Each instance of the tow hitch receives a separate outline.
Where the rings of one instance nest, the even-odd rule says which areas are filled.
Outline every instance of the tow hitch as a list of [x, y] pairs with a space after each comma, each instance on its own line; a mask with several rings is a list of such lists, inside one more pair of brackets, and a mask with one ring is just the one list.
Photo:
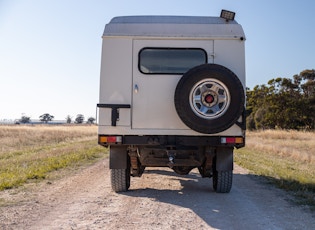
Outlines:
[[167, 151], [167, 153], [169, 161], [168, 166], [172, 169], [174, 167], [175, 161], [176, 152], [171, 151]]

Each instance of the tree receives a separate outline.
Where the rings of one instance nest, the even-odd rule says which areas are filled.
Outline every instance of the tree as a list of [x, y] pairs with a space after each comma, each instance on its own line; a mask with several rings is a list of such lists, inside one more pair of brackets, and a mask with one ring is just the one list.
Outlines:
[[48, 122], [53, 120], [54, 118], [55, 117], [49, 114], [50, 113], [46, 113], [44, 114], [39, 117], [40, 119], [40, 121], [42, 121], [46, 123], [48, 123]]
[[278, 78], [272, 79], [265, 85], [255, 86], [253, 90], [247, 89], [247, 106], [246, 110], [247, 114], [247, 127], [250, 129], [280, 128], [285, 129], [315, 129], [315, 70], [304, 70], [298, 75], [294, 75], [293, 79], [287, 78]]
[[21, 123], [25, 124], [26, 123], [30, 123], [31, 120], [30, 117], [25, 116], [23, 115], [19, 121]]
[[70, 124], [72, 122], [72, 118], [69, 114], [66, 118], [66, 123]]
[[315, 129], [315, 70], [313, 69], [311, 70], [305, 70], [300, 73], [300, 77], [298, 78], [302, 79], [301, 88], [303, 92], [304, 104], [305, 107], [303, 107], [305, 111], [308, 115], [305, 120], [309, 129]]
[[82, 114], [78, 114], [75, 120], [75, 123], [78, 124], [82, 124], [84, 120], [84, 116]]
[[91, 117], [89, 117], [87, 121], [87, 124], [94, 124], [95, 118]]

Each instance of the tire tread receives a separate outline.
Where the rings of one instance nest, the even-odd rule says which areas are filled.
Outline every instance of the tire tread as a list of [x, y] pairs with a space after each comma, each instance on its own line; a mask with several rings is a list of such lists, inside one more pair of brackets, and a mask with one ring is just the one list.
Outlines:
[[118, 192], [124, 192], [128, 190], [127, 180], [126, 169], [112, 169], [110, 170], [111, 180], [111, 186], [113, 191]]
[[214, 190], [218, 193], [229, 193], [232, 187], [232, 183], [233, 173], [232, 171], [223, 171], [219, 172], [215, 172], [215, 174], [213, 178], [213, 184]]

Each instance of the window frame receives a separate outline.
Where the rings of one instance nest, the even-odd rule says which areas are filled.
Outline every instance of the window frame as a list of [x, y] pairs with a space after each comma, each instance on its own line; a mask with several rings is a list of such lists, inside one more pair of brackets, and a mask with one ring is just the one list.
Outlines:
[[138, 54], [138, 69], [140, 73], [147, 75], [183, 75], [185, 72], [176, 73], [172, 72], [154, 72], [152, 73], [148, 72], [143, 72], [141, 69], [141, 53], [145, 50], [149, 49], [158, 50], [198, 50], [203, 52], [205, 57], [204, 63], [200, 63], [203, 64], [209, 63], [208, 62], [208, 56], [206, 50], [202, 48], [197, 48], [179, 47], [145, 47], [141, 49]]

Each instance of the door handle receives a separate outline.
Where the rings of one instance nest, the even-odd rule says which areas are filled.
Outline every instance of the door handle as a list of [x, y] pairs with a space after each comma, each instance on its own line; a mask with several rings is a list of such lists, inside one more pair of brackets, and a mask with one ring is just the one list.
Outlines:
[[134, 92], [137, 93], [138, 93], [139, 89], [138, 85], [136, 83], [134, 86]]

